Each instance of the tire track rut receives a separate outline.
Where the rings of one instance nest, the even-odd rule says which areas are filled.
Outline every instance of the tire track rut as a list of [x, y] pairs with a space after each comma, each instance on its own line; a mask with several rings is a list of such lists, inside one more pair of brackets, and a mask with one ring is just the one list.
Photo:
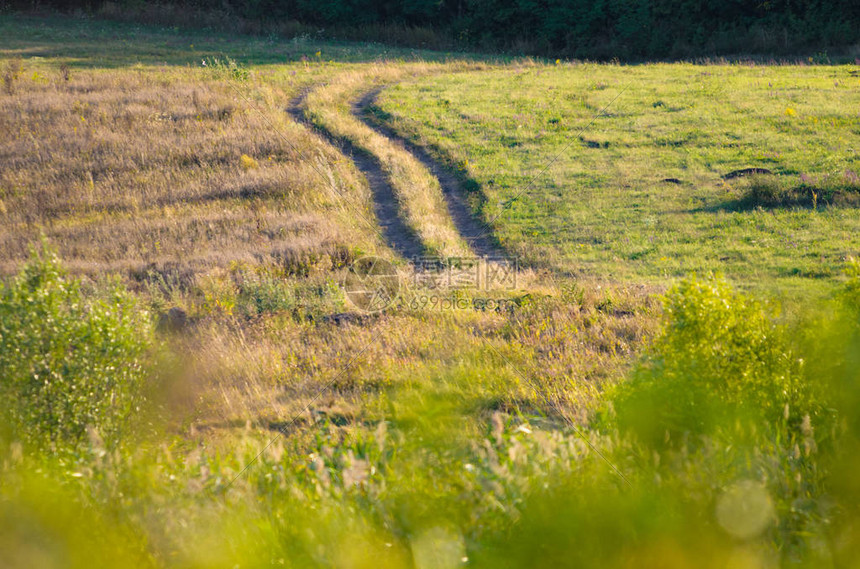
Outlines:
[[[410, 261], [424, 254], [426, 250], [419, 238], [402, 218], [395, 191], [381, 164], [375, 156], [357, 147], [349, 140], [335, 136], [327, 130], [312, 123], [305, 114], [303, 105], [311, 89], [307, 89], [290, 101], [286, 111], [292, 118], [310, 130], [322, 136], [329, 142], [343, 150], [367, 179], [371, 191], [374, 212], [386, 243], [399, 254]], [[493, 240], [487, 227], [474, 217], [467, 199], [467, 193], [456, 176], [433, 158], [426, 150], [401, 136], [389, 128], [375, 124], [366, 118], [367, 112], [383, 88], [378, 87], [366, 93], [352, 103], [350, 109], [354, 118], [381, 135], [401, 146], [422, 164], [439, 181], [447, 208], [456, 230], [476, 256], [498, 257], [504, 254]]]
[[400, 144], [420, 162], [440, 183], [449, 213], [458, 232], [476, 256], [501, 256], [502, 252], [492, 239], [490, 230], [474, 216], [467, 199], [467, 193], [460, 181], [453, 173], [435, 159], [423, 148], [406, 139], [391, 129], [371, 122], [366, 117], [368, 109], [373, 104], [383, 88], [379, 87], [366, 93], [352, 105], [353, 115], [364, 124], [379, 134]]
[[329, 132], [316, 126], [305, 116], [302, 106], [311, 90], [307, 90], [290, 101], [286, 111], [292, 118], [310, 130], [321, 135], [329, 142], [343, 150], [367, 179], [372, 197], [374, 212], [386, 243], [399, 254], [408, 260], [421, 256], [424, 252], [424, 247], [418, 238], [400, 216], [398, 203], [393, 189], [386, 174], [377, 160], [360, 149], [356, 148], [350, 141], [332, 136]]

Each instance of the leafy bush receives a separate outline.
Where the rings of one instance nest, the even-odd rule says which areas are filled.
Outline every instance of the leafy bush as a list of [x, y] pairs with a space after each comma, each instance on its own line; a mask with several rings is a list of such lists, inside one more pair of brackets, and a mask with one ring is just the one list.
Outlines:
[[620, 388], [615, 402], [621, 426], [631, 428], [652, 443], [659, 443], [666, 437], [677, 440], [684, 435], [710, 435], [734, 429], [740, 424], [763, 430], [784, 427], [802, 422], [805, 417], [816, 412], [818, 405], [812, 385], [803, 381], [802, 361], [793, 351], [784, 328], [775, 321], [775, 315], [758, 302], [736, 292], [721, 278], [699, 280], [694, 277], [683, 281], [668, 292], [665, 299], [665, 328], [652, 347], [649, 355], [635, 372], [631, 381]]
[[214, 57], [203, 61], [204, 66], [208, 67], [212, 72], [217, 77], [240, 82], [246, 82], [250, 77], [250, 71], [228, 56], [221, 59]]
[[139, 409], [143, 399], [144, 363], [152, 338], [152, 323], [147, 313], [139, 308], [134, 298], [120, 284], [108, 283], [86, 293], [80, 281], [66, 276], [54, 251], [44, 244], [41, 250], [34, 250], [30, 260], [8, 284], [0, 284], [0, 396], [4, 402], [3, 413], [9, 438], [41, 447], [69, 444], [74, 446], [87, 436], [87, 427], [94, 427], [108, 444], [121, 436], [128, 418]]
[[228, 270], [216, 269], [198, 278], [196, 290], [200, 298], [200, 312], [205, 315], [221, 315], [254, 317], [264, 314], [289, 314], [299, 321], [314, 319], [323, 315], [344, 310], [344, 303], [340, 289], [334, 281], [296, 279], [286, 274], [284, 270], [273, 267], [244, 268], [238, 265]]
[[259, 275], [248, 275], [243, 280], [240, 295], [240, 304], [243, 312], [249, 315], [256, 315], [266, 313], [291, 312], [299, 303], [295, 297], [294, 284], [264, 273]]

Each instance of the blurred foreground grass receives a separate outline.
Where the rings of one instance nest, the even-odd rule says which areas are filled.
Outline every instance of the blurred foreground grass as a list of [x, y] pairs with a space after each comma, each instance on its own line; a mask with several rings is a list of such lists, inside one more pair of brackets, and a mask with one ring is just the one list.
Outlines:
[[[364, 402], [372, 411], [345, 427], [334, 415], [308, 423], [282, 425], [287, 435], [276, 438], [251, 429], [217, 441], [170, 433], [167, 403], [150, 394], [136, 438], [103, 438], [100, 431], [128, 415], [91, 416], [87, 437], [62, 439], [32, 430], [54, 404], [76, 393], [87, 368], [75, 366], [97, 352], [121, 366], [124, 335], [67, 337], [60, 329], [46, 329], [42, 338], [68, 355], [45, 365], [55, 383], [20, 383], [12, 368], [4, 367], [0, 385], [11, 409], [32, 413], [5, 413], [0, 494], [0, 537], [6, 566], [314, 567], [528, 567], [538, 563], [563, 567], [625, 567], [635, 565], [674, 567], [854, 566], [857, 558], [857, 481], [860, 393], [860, 271], [855, 271], [836, 297], [789, 319], [734, 291], [720, 279], [685, 280], [666, 294], [663, 328], [628, 380], [596, 397], [590, 417], [574, 423], [547, 421], [547, 414], [515, 404], [504, 412], [482, 405], [495, 376], [513, 378], [506, 361], [476, 348], [444, 366], [415, 368], [409, 380], [394, 382]], [[54, 321], [75, 313], [85, 327], [106, 319], [93, 302], [104, 294], [102, 287], [79, 293], [75, 279], [63, 275], [57, 260], [43, 252], [2, 290], [2, 340], [7, 343], [27, 332], [27, 315], [35, 302]], [[503, 390], [527, 394], [543, 389], [527, 371]], [[116, 318], [147, 318], [131, 306], [115, 305]], [[96, 405], [115, 395], [89, 392], [76, 395]], [[143, 395], [142, 386], [126, 382], [116, 388]], [[168, 345], [153, 344], [149, 352], [172, 351]], [[535, 311], [556, 309], [549, 300]], [[536, 401], [552, 401], [545, 391]]]

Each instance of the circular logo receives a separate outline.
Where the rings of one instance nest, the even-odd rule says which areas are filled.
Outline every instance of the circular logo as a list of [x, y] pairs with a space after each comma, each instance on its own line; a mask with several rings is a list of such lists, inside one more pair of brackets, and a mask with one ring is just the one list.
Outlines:
[[346, 296], [355, 307], [366, 312], [378, 312], [392, 304], [396, 299], [399, 292], [400, 280], [395, 267], [390, 261], [377, 257], [363, 257], [356, 260], [349, 269], [342, 283]]

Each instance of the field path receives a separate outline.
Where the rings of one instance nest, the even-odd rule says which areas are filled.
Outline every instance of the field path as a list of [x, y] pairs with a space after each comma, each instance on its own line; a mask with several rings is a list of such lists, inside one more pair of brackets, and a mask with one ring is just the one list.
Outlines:
[[386, 175], [378, 161], [356, 147], [346, 139], [336, 138], [326, 131], [313, 124], [304, 114], [303, 103], [311, 90], [307, 90], [290, 101], [287, 111], [292, 118], [310, 130], [322, 135], [326, 140], [343, 150], [367, 179], [372, 194], [374, 212], [386, 243], [401, 256], [407, 259], [417, 258], [423, 254], [424, 248], [420, 241], [400, 216], [394, 191]]
[[398, 143], [414, 156], [440, 183], [449, 213], [459, 234], [477, 256], [500, 256], [501, 252], [491, 238], [491, 232], [478, 220], [473, 216], [472, 209], [467, 200], [467, 194], [457, 177], [435, 159], [423, 148], [402, 137], [391, 129], [374, 123], [366, 118], [367, 112], [383, 88], [379, 87], [368, 92], [352, 104], [352, 113], [358, 119], [381, 135]]

